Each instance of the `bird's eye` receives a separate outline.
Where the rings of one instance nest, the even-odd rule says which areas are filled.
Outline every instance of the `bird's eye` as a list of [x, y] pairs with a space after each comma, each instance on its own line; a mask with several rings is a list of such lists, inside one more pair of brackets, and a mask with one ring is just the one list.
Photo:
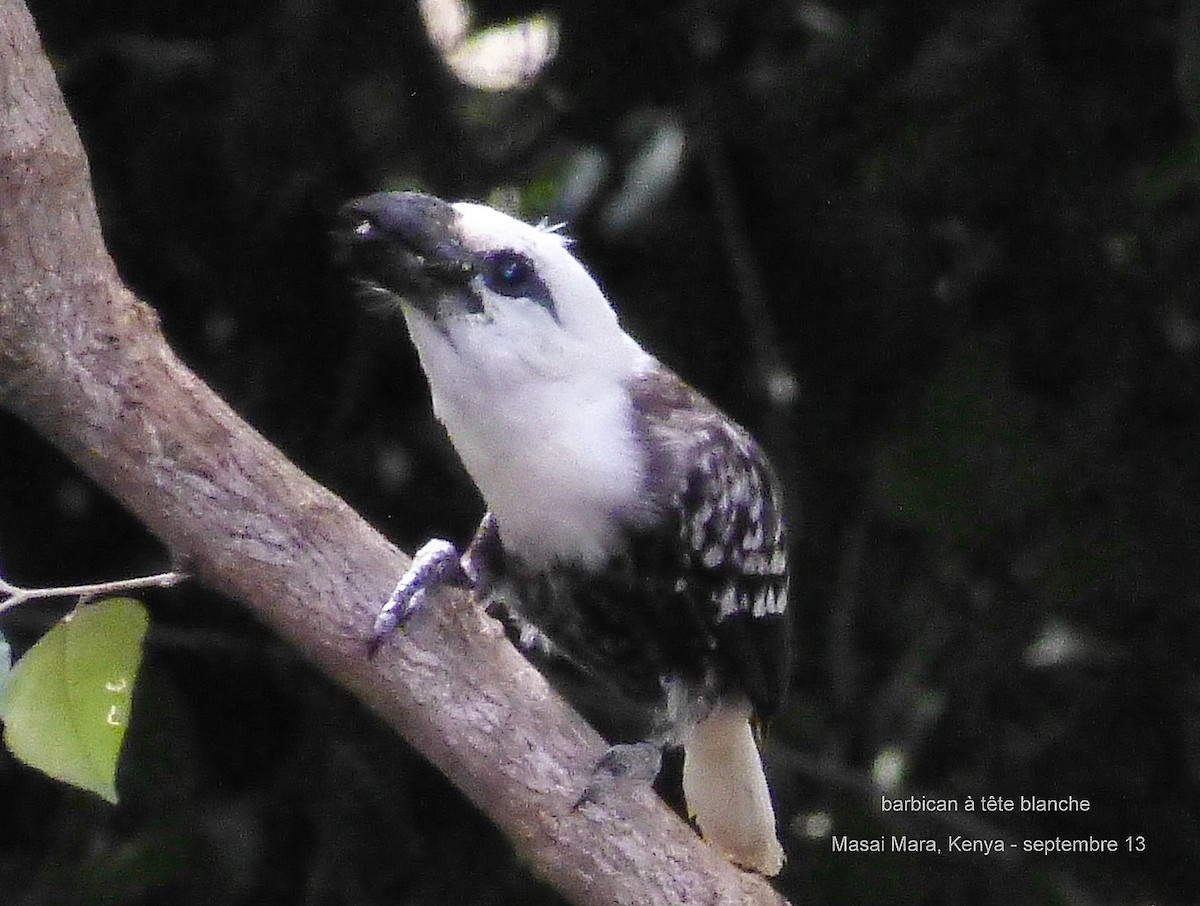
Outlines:
[[549, 290], [531, 260], [523, 254], [510, 250], [492, 252], [485, 257], [479, 270], [485, 287], [498, 295], [514, 299], [525, 299], [544, 307], [557, 321], [557, 313]]
[[531, 262], [524, 256], [514, 252], [505, 251], [488, 256], [483, 269], [483, 280], [488, 289], [506, 296], [517, 297], [528, 295], [528, 291], [537, 280]]

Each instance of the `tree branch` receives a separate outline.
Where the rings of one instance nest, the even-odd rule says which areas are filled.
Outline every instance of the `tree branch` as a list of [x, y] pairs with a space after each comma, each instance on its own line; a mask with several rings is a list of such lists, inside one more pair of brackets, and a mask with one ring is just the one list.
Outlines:
[[779, 903], [768, 884], [733, 868], [702, 842], [645, 788], [620, 790], [600, 804], [571, 808], [603, 747], [603, 741], [556, 696], [473, 601], [450, 594], [427, 609], [372, 662], [364, 654], [375, 611], [405, 564], [404, 558], [339, 499], [300, 472], [178, 361], [161, 336], [154, 313], [122, 285], [102, 239], [83, 150], [23, 2], [0, 0], [0, 405], [30, 424], [133, 512], [198, 580], [241, 601], [325, 671], [380, 714], [503, 829], [526, 861], [576, 903]]

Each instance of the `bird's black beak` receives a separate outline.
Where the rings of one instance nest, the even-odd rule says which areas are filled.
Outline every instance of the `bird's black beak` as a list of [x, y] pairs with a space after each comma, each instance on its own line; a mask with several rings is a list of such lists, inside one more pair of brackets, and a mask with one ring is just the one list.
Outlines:
[[369, 290], [379, 290], [409, 299], [417, 304], [429, 300], [446, 287], [466, 284], [474, 273], [475, 259], [460, 243], [458, 228], [459, 215], [450, 204], [435, 197], [414, 193], [390, 192], [373, 194], [351, 200], [340, 208], [331, 234], [337, 259], [357, 281]]

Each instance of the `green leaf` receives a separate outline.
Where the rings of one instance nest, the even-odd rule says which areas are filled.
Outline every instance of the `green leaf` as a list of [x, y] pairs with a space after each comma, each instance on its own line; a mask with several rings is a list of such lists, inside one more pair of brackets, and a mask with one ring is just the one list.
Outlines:
[[95, 793], [115, 804], [118, 798], [115, 786], [116, 763], [128, 722], [133, 687], [140, 664], [142, 643], [149, 620], [142, 604], [130, 598], [110, 598], [78, 609], [44, 635], [13, 667], [8, 676], [0, 709], [6, 745], [18, 759], [50, 776]]

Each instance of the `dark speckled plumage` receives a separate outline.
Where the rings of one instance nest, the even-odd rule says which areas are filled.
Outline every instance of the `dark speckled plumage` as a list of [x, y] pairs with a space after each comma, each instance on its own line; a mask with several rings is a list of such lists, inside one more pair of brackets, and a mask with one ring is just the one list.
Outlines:
[[661, 368], [639, 376], [631, 386], [637, 430], [643, 436], [649, 455], [647, 490], [663, 519], [651, 529], [630, 524], [623, 549], [600, 571], [565, 566], [549, 572], [529, 570], [518, 558], [502, 557], [490, 567], [501, 596], [573, 663], [640, 704], [657, 708], [664, 702], [664, 678], [684, 683], [696, 698], [711, 702], [733, 690], [747, 694], [761, 719], [775, 712], [787, 687], [790, 649], [787, 613], [786, 536], [776, 478], [756, 442], [700, 395]]

